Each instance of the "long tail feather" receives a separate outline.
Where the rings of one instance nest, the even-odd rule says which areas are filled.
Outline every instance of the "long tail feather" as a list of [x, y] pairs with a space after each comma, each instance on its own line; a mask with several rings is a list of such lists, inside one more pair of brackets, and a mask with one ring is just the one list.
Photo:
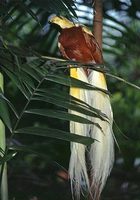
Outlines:
[[[80, 192], [85, 189], [89, 190], [89, 180], [87, 172], [86, 163], [85, 153], [86, 151], [86, 146], [85, 146], [81, 144], [72, 142], [71, 145], [71, 154], [69, 168], [69, 174], [71, 182], [71, 186], [72, 190], [76, 196], [77, 199], [80, 199]], [[71, 121], [70, 124], [70, 132], [78, 134], [84, 136], [89, 136], [90, 125], [84, 124], [79, 123]], [[90, 96], [89, 98], [89, 93], [87, 90], [71, 87], [70, 90], [70, 94], [75, 97], [89, 104]], [[70, 73], [71, 77], [76, 78], [85, 82], [88, 82], [87, 76], [82, 68], [72, 68], [71, 70], [70, 68]], [[80, 116], [86, 117], [86, 115], [81, 114], [75, 111], [70, 110], [69, 112]]]
[[[93, 198], [94, 200], [99, 199], [99, 197], [107, 179], [108, 175], [109, 175], [113, 165], [114, 159], [114, 144], [112, 127], [113, 119], [113, 115], [109, 96], [99, 91], [90, 91], [91, 95], [91, 105], [95, 108], [100, 109], [103, 113], [107, 115], [109, 122], [103, 121], [101, 119], [97, 118], [93, 118], [93, 121], [101, 126], [103, 132], [98, 128], [95, 126], [91, 126], [90, 134], [92, 138], [94, 138], [98, 140], [99, 141], [95, 141], [91, 146], [89, 158], [91, 163], [91, 175], [90, 173], [91, 179], [91, 185], [93, 192], [94, 190]], [[107, 89], [106, 81], [103, 73], [95, 71], [92, 71], [89, 76], [88, 79], [89, 79], [89, 83], [95, 86], [97, 86], [103, 89]]]

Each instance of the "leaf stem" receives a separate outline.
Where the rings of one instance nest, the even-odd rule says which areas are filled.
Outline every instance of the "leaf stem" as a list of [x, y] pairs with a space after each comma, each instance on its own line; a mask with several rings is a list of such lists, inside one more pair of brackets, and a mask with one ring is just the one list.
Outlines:
[[128, 85], [129, 85], [139, 90], [140, 90], [140, 86], [139, 86], [128, 81], [122, 78], [112, 74], [108, 73], [106, 73], [106, 75], [116, 79], [127, 84]]
[[19, 117], [16, 122], [12, 132], [12, 135], [14, 135], [15, 131], [18, 126], [19, 122], [20, 124], [20, 120], [21, 120], [26, 109], [30, 103], [33, 97], [37, 90], [45, 79], [45, 78], [44, 76], [42, 80], [41, 78], [41, 82], [40, 80], [38, 84], [36, 87], [33, 91], [29, 98], [28, 99], [24, 107], [19, 116]]
[[[1, 177], [0, 190], [1, 196], [1, 200], [8, 200], [8, 191], [7, 176], [7, 166], [5, 162], [4, 165], [0, 166], [0, 171], [1, 171], [0, 173]], [[0, 119], [0, 147], [4, 152], [5, 150], [6, 145], [5, 136], [5, 127], [2, 121]], [[0, 87], [3, 92], [3, 76], [0, 72]], [[5, 155], [0, 155], [3, 156]]]

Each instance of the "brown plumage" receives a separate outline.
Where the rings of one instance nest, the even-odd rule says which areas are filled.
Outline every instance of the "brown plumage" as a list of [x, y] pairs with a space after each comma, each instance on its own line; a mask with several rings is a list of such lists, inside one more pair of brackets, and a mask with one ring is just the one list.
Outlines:
[[85, 63], [101, 63], [102, 59], [102, 56], [101, 51], [98, 44], [93, 35], [89, 34], [83, 30], [82, 26], [76, 27], [77, 26], [69, 28], [62, 29], [62, 30], [59, 37], [60, 50], [64, 57], [69, 59]]

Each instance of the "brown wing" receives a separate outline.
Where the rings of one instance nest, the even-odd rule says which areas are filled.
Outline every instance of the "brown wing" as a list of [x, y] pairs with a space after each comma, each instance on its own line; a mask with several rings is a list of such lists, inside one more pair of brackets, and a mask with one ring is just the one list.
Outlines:
[[89, 48], [89, 44], [88, 46], [83, 33], [82, 28], [83, 27], [73, 27], [71, 28], [67, 28], [62, 30], [58, 40], [59, 40], [60, 46], [60, 50], [62, 54], [65, 58], [67, 58], [81, 62], [89, 63], [90, 62], [95, 62], [94, 57], [93, 57], [91, 49]]
[[85, 40], [87, 45], [90, 50], [93, 57], [96, 63], [102, 63], [103, 61], [102, 52], [98, 44], [98, 43], [95, 38], [94, 35], [88, 34], [88, 33], [83, 30], [85, 29], [82, 29]]
[[62, 29], [61, 33], [58, 40], [59, 40], [60, 46], [60, 50], [63, 56], [66, 58], [74, 60], [81, 62], [90, 63], [92, 62], [97, 63], [102, 63], [102, 53], [100, 49], [98, 44], [93, 35], [86, 32], [84, 30], [82, 27], [71, 27], [73, 28], [68, 28]]

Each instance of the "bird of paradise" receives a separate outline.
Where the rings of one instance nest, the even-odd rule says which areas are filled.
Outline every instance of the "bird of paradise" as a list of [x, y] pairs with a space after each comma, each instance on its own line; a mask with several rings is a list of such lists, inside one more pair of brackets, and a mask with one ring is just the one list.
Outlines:
[[[96, 141], [88, 148], [82, 144], [71, 142], [71, 154], [69, 166], [69, 173], [71, 184], [72, 192], [76, 195], [77, 199], [80, 199], [80, 195], [83, 190], [87, 189], [91, 197], [95, 200], [99, 199], [104, 186], [108, 177], [113, 166], [114, 158], [114, 144], [112, 127], [113, 121], [113, 115], [109, 95], [101, 91], [95, 90], [87, 90], [79, 88], [70, 87], [70, 95], [71, 95], [87, 103], [91, 106], [99, 110], [106, 115], [108, 120], [103, 120], [98, 117], [91, 117], [84, 115], [86, 117], [95, 123], [95, 125], [84, 124], [79, 123], [71, 121], [70, 124], [70, 132], [89, 137], [96, 139]], [[58, 17], [56, 16], [51, 18], [50, 22], [59, 25], [61, 28], [61, 32], [58, 38], [58, 45], [61, 52], [64, 58], [84, 63], [91, 63], [98, 64], [102, 63], [102, 53], [97, 41], [91, 31], [86, 27], [79, 24], [75, 24], [67, 19], [63, 17]], [[78, 79], [97, 87], [101, 89], [107, 90], [107, 86], [105, 76], [102, 72], [95, 71], [95, 70], [79, 68], [74, 68], [70, 67], [70, 76], [74, 78]], [[75, 111], [71, 110], [69, 112], [80, 116], [83, 115]], [[101, 128], [96, 125], [97, 123]]]

